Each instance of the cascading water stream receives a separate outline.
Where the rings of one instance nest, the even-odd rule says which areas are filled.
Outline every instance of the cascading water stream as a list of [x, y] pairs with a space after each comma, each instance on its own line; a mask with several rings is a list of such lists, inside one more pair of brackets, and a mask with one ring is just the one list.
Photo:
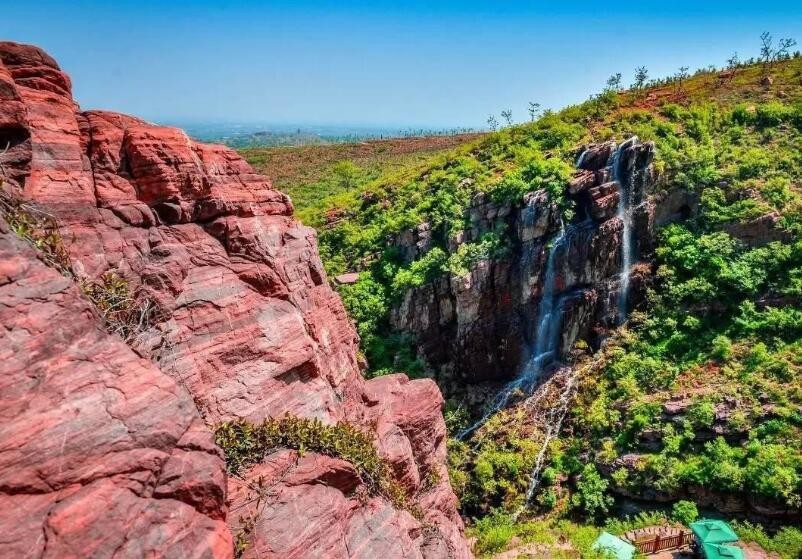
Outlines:
[[533, 355], [517, 378], [505, 386], [494, 398], [484, 415], [477, 422], [458, 434], [457, 439], [463, 439], [480, 427], [494, 414], [507, 405], [510, 398], [517, 390], [531, 387], [539, 375], [549, 350], [549, 340], [553, 337], [552, 332], [558, 328], [552, 324], [555, 304], [554, 295], [555, 290], [557, 253], [562, 246], [566, 235], [566, 231], [562, 224], [560, 230], [552, 242], [547, 262], [543, 285], [543, 291], [539, 305], [535, 346]]
[[[634, 203], [634, 189], [631, 181], [632, 177], [622, 172], [622, 154], [639, 140], [634, 136], [621, 144], [612, 154], [609, 166], [612, 180], [618, 184], [619, 200], [617, 216], [622, 222], [621, 256], [620, 279], [617, 313], [619, 322], [623, 322], [626, 317], [631, 268], [634, 258], [632, 242], [632, 210]], [[559, 433], [567, 412], [574, 389], [576, 371], [570, 371], [556, 403], [541, 414], [538, 422], [544, 426], [542, 445], [536, 457], [525, 501], [515, 515], [516, 518], [527, 508], [539, 486], [546, 454], [550, 443]], [[533, 408], [543, 400], [548, 385], [541, 386], [542, 394], [535, 393], [524, 404]], [[577, 166], [581, 166], [586, 151], [579, 158]], [[553, 383], [557, 379], [551, 379]]]
[[622, 163], [621, 158], [622, 153], [638, 141], [637, 136], [632, 136], [620, 145], [612, 155], [611, 168], [612, 178], [618, 185], [619, 199], [617, 217], [622, 223], [621, 256], [620, 280], [617, 310], [618, 323], [623, 322], [626, 317], [631, 269], [634, 257], [632, 243], [632, 221], [633, 189], [629, 179], [621, 170]]
[[513, 394], [520, 390], [528, 395], [535, 388], [544, 370], [557, 360], [559, 352], [559, 335], [562, 322], [562, 299], [558, 293], [557, 281], [559, 276], [557, 268], [560, 254], [570, 247], [573, 239], [577, 233], [588, 231], [593, 225], [590, 220], [567, 227], [562, 227], [553, 240], [549, 251], [543, 283], [543, 290], [538, 308], [537, 325], [534, 350], [531, 357], [517, 378], [504, 387], [496, 396], [485, 413], [478, 421], [457, 435], [457, 439], [463, 439], [480, 427], [494, 414], [507, 405]]
[[[557, 437], [568, 411], [568, 407], [572, 397], [577, 373], [572, 370], [566, 375], [565, 384], [555, 404], [550, 406], [546, 401], [547, 408], [538, 420], [544, 427], [542, 444], [535, 460], [526, 497], [523, 504], [514, 515], [516, 519], [526, 508], [531, 501], [539, 485], [544, 466], [546, 453], [552, 440]], [[550, 387], [545, 385], [524, 403], [524, 406], [534, 412], [536, 407], [543, 401]], [[556, 384], [559, 379], [553, 378], [550, 383]]]

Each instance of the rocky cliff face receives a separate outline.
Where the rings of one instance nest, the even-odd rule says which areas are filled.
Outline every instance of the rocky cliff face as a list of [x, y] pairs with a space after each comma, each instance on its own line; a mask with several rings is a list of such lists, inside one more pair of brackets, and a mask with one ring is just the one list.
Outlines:
[[[496, 203], [479, 194], [473, 201], [467, 217], [470, 226], [452, 239], [452, 252], [461, 243], [475, 241], [488, 231], [498, 231], [506, 240], [509, 250], [504, 258], [480, 260], [466, 276], [446, 276], [408, 292], [392, 313], [393, 327], [416, 335], [421, 353], [436, 370], [445, 392], [460, 394], [468, 384], [506, 381], [515, 376], [534, 351], [539, 306], [545, 290], [544, 281], [549, 253], [562, 225], [567, 235], [555, 260], [555, 293], [562, 319], [559, 329], [559, 353], [564, 356], [579, 337], [597, 344], [606, 329], [617, 324], [621, 284], [623, 223], [618, 211], [622, 182], [626, 187], [631, 208], [633, 251], [636, 255], [651, 250], [655, 226], [691, 213], [696, 203], [688, 193], [656, 194], [653, 188], [656, 178], [652, 165], [653, 146], [632, 139], [619, 146], [612, 142], [588, 147], [579, 158], [578, 168], [565, 195], [575, 203], [576, 212], [571, 224], [561, 224], [558, 208], [549, 202], [546, 191], [531, 192], [520, 205]], [[403, 253], [413, 258], [427, 250], [427, 228], [419, 228], [398, 238]], [[634, 265], [628, 298], [637, 298], [643, 266]]]
[[158, 555], [168, 557], [226, 557], [231, 555], [232, 539], [226, 524], [226, 477], [223, 457], [186, 392], [151, 362], [135, 354], [124, 342], [102, 331], [91, 306], [71, 280], [39, 261], [33, 249], [9, 231], [8, 224], [0, 217], [0, 382], [0, 527], [0, 554], [4, 557], [138, 557]]
[[[100, 111], [81, 112], [71, 97], [71, 83], [52, 58], [35, 47], [0, 42], [0, 158], [7, 189], [42, 208], [56, 219], [76, 276], [91, 279], [113, 271], [155, 306], [144, 329], [128, 346], [99, 330], [93, 312], [70, 281], [37, 261], [33, 253], [3, 228], [0, 266], [0, 345], [1, 401], [0, 500], [4, 501], [2, 555], [101, 557], [151, 555], [179, 557], [232, 557], [231, 531], [246, 540], [245, 557], [470, 557], [445, 466], [445, 432], [439, 391], [432, 381], [408, 381], [402, 374], [364, 382], [356, 355], [358, 340], [338, 298], [329, 287], [318, 256], [314, 232], [293, 219], [291, 203], [228, 148], [193, 143], [181, 130], [155, 126], [133, 117]], [[256, 421], [289, 413], [326, 422], [348, 421], [374, 433], [377, 446], [422, 513], [416, 518], [379, 497], [361, 498], [360, 481], [348, 463], [313, 453], [276, 452], [240, 477], [226, 480], [221, 454], [214, 445], [207, 425], [238, 418]]]

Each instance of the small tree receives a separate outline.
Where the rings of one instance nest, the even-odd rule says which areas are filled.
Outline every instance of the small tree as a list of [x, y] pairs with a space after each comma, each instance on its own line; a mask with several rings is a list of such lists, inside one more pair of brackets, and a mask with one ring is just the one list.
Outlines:
[[577, 483], [577, 492], [571, 497], [571, 502], [574, 507], [579, 509], [591, 518], [597, 518], [607, 514], [613, 503], [613, 498], [606, 494], [609, 482], [601, 477], [594, 464], [586, 464], [582, 471], [581, 477]]
[[732, 82], [734, 78], [741, 63], [737, 52], [734, 52], [732, 56], [727, 60], [727, 64], [728, 78], [729, 82]]
[[488, 118], [487, 121], [488, 127], [489, 127], [491, 131], [496, 131], [498, 127], [498, 121], [495, 117], [495, 116], [491, 114]]
[[766, 73], [774, 55], [773, 38], [771, 34], [766, 31], [760, 35], [761, 46], [760, 51], [760, 59], [762, 62], [763, 73]]
[[533, 102], [529, 102], [529, 106], [528, 110], [530, 117], [530, 121], [535, 121], [540, 111], [540, 103]]
[[644, 66], [636, 67], [635, 80], [632, 87], [637, 90], [641, 90], [645, 85], [648, 79], [648, 69]]
[[683, 92], [683, 83], [689, 76], [688, 72], [689, 68], [688, 66], [683, 66], [676, 72], [674, 76], [675, 84], [675, 89], [677, 96]]
[[622, 75], [621, 73], [615, 73], [607, 79], [605, 91], [612, 91], [617, 92], [621, 91]]
[[688, 526], [695, 521], [699, 515], [697, 507], [692, 501], [680, 500], [672, 505], [671, 516], [670, 514], [671, 519], [684, 525]]
[[504, 119], [508, 127], [512, 125], [512, 113], [511, 109], [508, 109], [501, 111], [501, 115]]
[[775, 51], [775, 60], [782, 60], [790, 58], [790, 51], [797, 43], [795, 39], [789, 38], [783, 38], [778, 41], [778, 46]]
[[362, 176], [362, 170], [350, 160], [344, 160], [335, 164], [332, 170], [338, 187], [344, 190], [350, 190], [356, 186]]

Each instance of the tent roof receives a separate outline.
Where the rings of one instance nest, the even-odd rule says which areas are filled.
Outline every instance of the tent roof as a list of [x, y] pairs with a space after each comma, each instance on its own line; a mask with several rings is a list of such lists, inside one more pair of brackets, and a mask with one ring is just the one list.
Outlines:
[[709, 543], [725, 543], [738, 541], [738, 537], [730, 526], [726, 522], [719, 520], [700, 520], [691, 524], [691, 529], [695, 535], [702, 544]]
[[744, 559], [745, 557], [743, 550], [739, 547], [730, 545], [720, 544], [708, 544], [710, 543], [701, 545], [706, 559]]
[[[632, 559], [636, 551], [635, 547], [629, 543], [607, 532], [602, 532], [593, 544], [591, 549], [598, 550], [603, 550], [611, 552], [617, 559]], [[734, 558], [737, 559], [744, 559], [742, 558]]]

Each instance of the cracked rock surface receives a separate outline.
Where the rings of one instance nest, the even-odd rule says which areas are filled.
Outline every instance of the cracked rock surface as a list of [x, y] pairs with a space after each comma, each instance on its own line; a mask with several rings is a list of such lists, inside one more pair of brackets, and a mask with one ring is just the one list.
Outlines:
[[0, 556], [41, 557], [232, 557], [232, 540], [253, 513], [248, 489], [265, 482], [286, 453], [278, 452], [235, 479], [227, 479], [219, 450], [213, 444], [210, 426], [240, 417], [254, 422], [289, 414], [332, 423], [345, 420], [373, 434], [378, 449], [421, 513], [417, 519], [380, 498], [361, 499], [345, 464], [312, 453], [296, 476], [275, 478], [247, 537], [246, 558], [467, 557], [471, 556], [445, 466], [445, 429], [440, 391], [431, 380], [410, 381], [402, 374], [365, 382], [359, 368], [357, 336], [321, 265], [314, 231], [293, 219], [291, 201], [227, 147], [195, 143], [181, 131], [112, 112], [79, 110], [72, 97], [70, 80], [51, 57], [36, 47], [0, 41], [0, 145], [9, 146], [0, 156], [7, 188], [48, 212], [57, 221], [76, 274], [92, 280], [113, 271], [156, 305], [155, 318], [130, 346], [103, 332], [92, 309], [69, 280], [38, 261], [32, 250], [4, 229], [0, 273], [0, 505]]

